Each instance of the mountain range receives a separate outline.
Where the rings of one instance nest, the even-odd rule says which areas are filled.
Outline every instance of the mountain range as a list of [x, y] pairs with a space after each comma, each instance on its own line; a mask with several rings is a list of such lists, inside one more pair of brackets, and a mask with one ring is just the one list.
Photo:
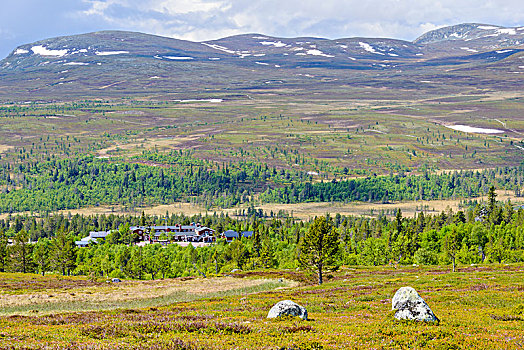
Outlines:
[[333, 40], [313, 37], [280, 38], [257, 34], [239, 35], [211, 41], [193, 42], [133, 32], [107, 31], [47, 39], [17, 47], [0, 64], [0, 100], [66, 98], [163, 94], [177, 94], [185, 96], [237, 93], [244, 90], [266, 90], [287, 88], [308, 89], [324, 86], [366, 86], [407, 89], [414, 89], [433, 81], [435, 87], [447, 85], [484, 89], [492, 87], [512, 89], [520, 88], [522, 84], [520, 74], [524, 74], [524, 27], [510, 28], [492, 25], [470, 23], [441, 28], [424, 34], [412, 42], [400, 40], [379, 38], [346, 38]]

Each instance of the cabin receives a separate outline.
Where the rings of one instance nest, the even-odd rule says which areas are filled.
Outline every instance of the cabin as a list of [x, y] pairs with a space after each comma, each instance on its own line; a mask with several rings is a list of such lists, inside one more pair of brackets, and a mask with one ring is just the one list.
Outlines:
[[233, 230], [228, 230], [222, 233], [222, 238], [225, 238], [228, 243], [232, 242], [234, 239], [238, 239], [239, 237], [239, 233]]
[[189, 225], [181, 225], [179, 224], [171, 226], [166, 225], [144, 226], [136, 226], [130, 227], [131, 233], [135, 234], [139, 237], [139, 241], [148, 241], [151, 243], [160, 243], [164, 241], [181, 242], [201, 242], [210, 243], [215, 242], [215, 232], [213, 229], [203, 226], [198, 223], [192, 223]]
[[231, 242], [235, 239], [242, 238], [251, 238], [253, 235], [253, 231], [244, 231], [240, 233], [236, 231], [232, 230], [228, 230], [223, 233], [222, 233], [221, 237], [226, 239], [226, 242], [230, 243]]
[[112, 232], [110, 231], [90, 231], [88, 236], [87, 236], [83, 238], [79, 241], [75, 241], [75, 245], [79, 247], [86, 247], [90, 244], [94, 243], [97, 244], [99, 240], [105, 240], [107, 236]]

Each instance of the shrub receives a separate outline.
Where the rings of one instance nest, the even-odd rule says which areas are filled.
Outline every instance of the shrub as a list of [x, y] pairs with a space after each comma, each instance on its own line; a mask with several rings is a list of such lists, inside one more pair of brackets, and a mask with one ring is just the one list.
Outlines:
[[413, 260], [416, 264], [425, 265], [434, 265], [438, 264], [438, 257], [436, 253], [427, 249], [423, 248], [421, 248], [416, 251], [414, 255]]

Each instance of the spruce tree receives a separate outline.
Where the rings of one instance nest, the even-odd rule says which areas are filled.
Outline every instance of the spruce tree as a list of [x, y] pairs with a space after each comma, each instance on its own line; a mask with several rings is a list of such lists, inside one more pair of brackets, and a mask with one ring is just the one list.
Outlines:
[[53, 266], [64, 275], [69, 274], [70, 270], [74, 268], [76, 260], [76, 249], [75, 244], [73, 240], [63, 226], [58, 230], [58, 231], [52, 241], [51, 254], [51, 258]]
[[37, 267], [39, 272], [44, 276], [49, 269], [50, 265], [50, 253], [51, 243], [49, 239], [45, 238], [40, 238], [34, 247], [32, 256], [33, 260]]
[[7, 267], [9, 254], [8, 253], [8, 249], [7, 244], [8, 246], [8, 240], [4, 233], [0, 231], [0, 272], [5, 272]]
[[302, 268], [310, 270], [317, 274], [319, 285], [323, 283], [323, 273], [327, 271], [333, 271], [337, 270], [339, 266], [338, 257], [340, 250], [339, 237], [338, 233], [334, 227], [332, 222], [325, 217], [316, 217], [306, 233], [300, 245], [300, 251], [299, 262]]
[[10, 251], [11, 264], [14, 271], [18, 271], [24, 273], [29, 272], [32, 265], [31, 252], [32, 254], [32, 246], [29, 242], [29, 234], [22, 228], [14, 237], [13, 242], [13, 247], [12, 245]]

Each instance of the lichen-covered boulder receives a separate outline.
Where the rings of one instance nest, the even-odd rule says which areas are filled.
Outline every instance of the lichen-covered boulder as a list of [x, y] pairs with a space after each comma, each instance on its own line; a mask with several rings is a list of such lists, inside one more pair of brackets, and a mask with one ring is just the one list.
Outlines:
[[438, 323], [439, 319], [435, 315], [423, 299], [419, 295], [415, 289], [411, 287], [401, 287], [395, 294], [392, 300], [392, 310], [396, 310], [394, 317], [399, 320], [411, 320], [429, 322], [434, 322]]
[[290, 300], [285, 300], [279, 302], [272, 307], [269, 312], [267, 318], [275, 318], [287, 315], [288, 316], [300, 317], [304, 320], [307, 320], [308, 314], [305, 308]]

